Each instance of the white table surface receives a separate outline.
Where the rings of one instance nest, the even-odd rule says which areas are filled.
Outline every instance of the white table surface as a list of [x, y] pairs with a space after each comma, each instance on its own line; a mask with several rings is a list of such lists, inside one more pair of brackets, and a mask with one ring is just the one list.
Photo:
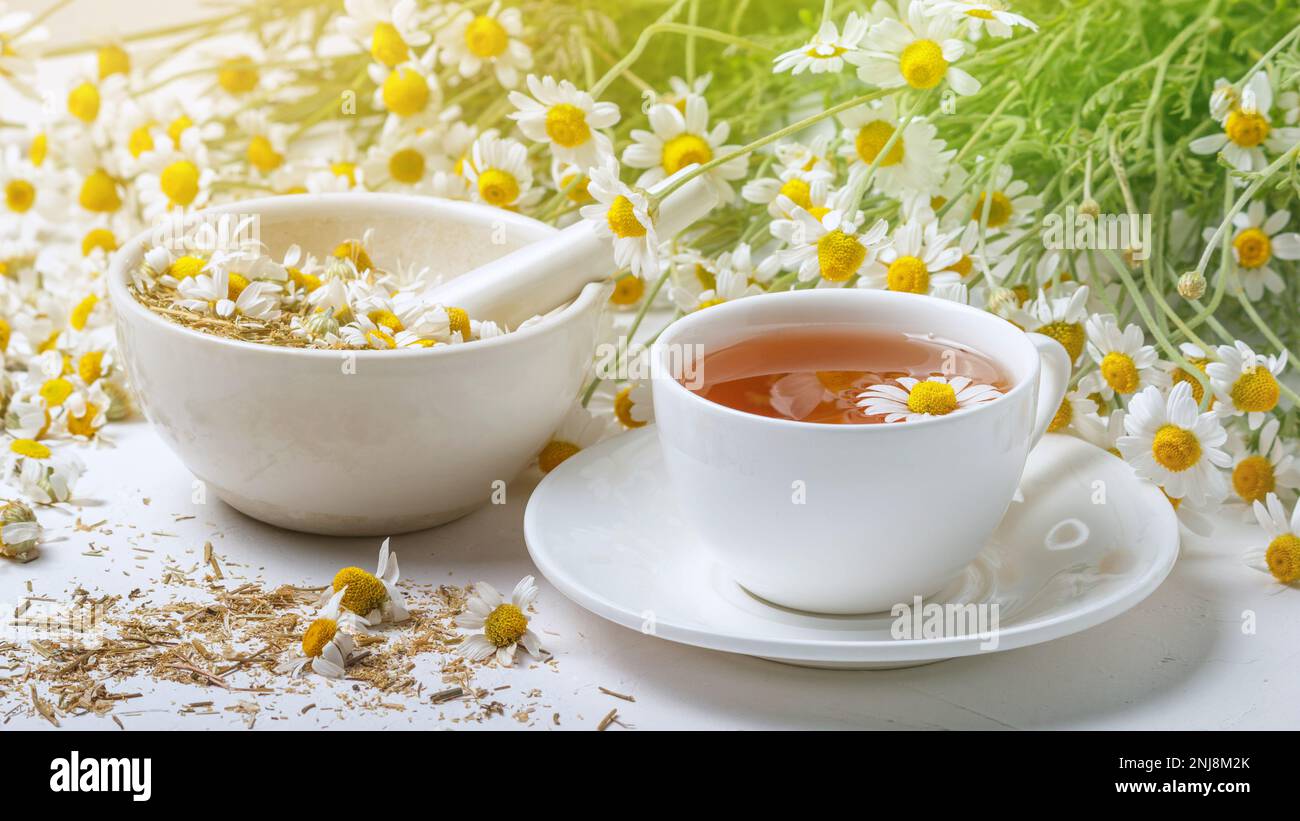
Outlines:
[[[812, 728], [1189, 728], [1300, 728], [1297, 628], [1300, 624], [1300, 591], [1279, 587], [1238, 560], [1246, 530], [1227, 524], [1238, 536], [1208, 542], [1187, 537], [1174, 573], [1147, 601], [1105, 625], [1042, 645], [895, 671], [848, 672], [813, 670], [682, 646], [613, 625], [571, 603], [543, 581], [534, 624], [555, 656], [554, 665], [521, 664], [510, 670], [484, 669], [475, 680], [481, 688], [510, 687], [493, 695], [507, 706], [504, 714], [479, 721], [455, 721], [482, 712], [468, 701], [431, 706], [426, 695], [441, 689], [437, 656], [420, 656], [426, 702], [393, 698], [407, 709], [350, 714], [327, 709], [342, 683], [314, 679], [312, 694], [251, 696], [210, 687], [138, 680], [111, 689], [144, 694], [115, 711], [127, 728], [176, 729], [245, 728], [243, 715], [223, 709], [242, 700], [265, 700], [256, 728], [521, 728], [513, 709], [533, 706], [532, 727], [553, 728], [592, 728], [614, 707], [623, 723], [639, 729]], [[86, 450], [80, 509], [41, 510], [51, 541], [32, 564], [0, 563], [0, 601], [13, 602], [30, 579], [34, 594], [65, 600], [79, 584], [92, 593], [125, 593], [159, 577], [166, 556], [187, 567], [200, 562], [204, 540], [211, 540], [230, 574], [262, 579], [265, 585], [327, 583], [339, 566], [373, 564], [377, 540], [330, 538], [291, 533], [253, 521], [215, 499], [202, 506], [191, 503], [192, 477], [143, 420], [117, 425], [115, 447]], [[406, 580], [463, 585], [481, 578], [506, 591], [521, 576], [534, 572], [520, 533], [525, 501], [537, 478], [534, 472], [513, 483], [505, 506], [490, 506], [445, 527], [393, 538]], [[118, 730], [109, 717], [60, 717], [63, 727]], [[11, 715], [8, 728], [49, 728], [49, 723], [28, 709]], [[89, 523], [108, 518], [114, 535], [75, 531], [75, 516]], [[215, 715], [181, 715], [181, 705], [211, 700]], [[23, 700], [11, 689], [0, 697], [0, 714], [7, 713]], [[1244, 636], [1241, 615], [1254, 610], [1258, 632]], [[599, 692], [601, 686], [636, 697], [633, 704]], [[91, 540], [108, 555], [82, 556]], [[132, 544], [157, 550], [141, 562]], [[297, 712], [309, 702], [319, 706], [304, 716]], [[146, 535], [158, 529], [176, 537]]]

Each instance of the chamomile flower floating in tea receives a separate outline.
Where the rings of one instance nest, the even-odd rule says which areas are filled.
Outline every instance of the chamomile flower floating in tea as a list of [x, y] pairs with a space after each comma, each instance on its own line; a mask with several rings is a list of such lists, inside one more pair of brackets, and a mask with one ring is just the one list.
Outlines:
[[467, 599], [465, 611], [456, 617], [456, 627], [480, 631], [466, 638], [456, 649], [459, 654], [473, 661], [484, 661], [494, 657], [500, 666], [513, 666], [517, 647], [521, 647], [538, 660], [544, 651], [539, 638], [530, 628], [529, 609], [536, 599], [539, 592], [532, 576], [526, 576], [517, 583], [508, 602], [485, 581], [474, 584], [474, 593]]
[[324, 677], [338, 679], [345, 675], [347, 659], [355, 644], [353, 635], [366, 632], [366, 625], [355, 614], [343, 608], [343, 603], [349, 592], [347, 586], [327, 595], [324, 604], [304, 632], [294, 655], [277, 665], [277, 672], [298, 676], [308, 669]]
[[9, 441], [6, 454], [5, 475], [19, 487], [26, 496], [38, 502], [49, 504], [68, 501], [72, 496], [77, 481], [85, 469], [84, 463], [73, 453], [57, 452], [42, 442], [31, 439], [14, 439]]
[[1245, 556], [1246, 563], [1255, 568], [1269, 573], [1279, 582], [1290, 585], [1300, 580], [1300, 503], [1296, 504], [1288, 521], [1285, 509], [1276, 494], [1269, 493], [1265, 501], [1255, 501], [1253, 505], [1254, 515], [1269, 541], [1265, 549], [1248, 551]]
[[1155, 385], [1145, 388], [1130, 400], [1125, 425], [1127, 435], [1119, 438], [1117, 444], [1123, 456], [1141, 476], [1159, 484], [1171, 499], [1185, 499], [1198, 508], [1208, 501], [1217, 502], [1225, 496], [1228, 487], [1219, 469], [1231, 465], [1230, 457], [1221, 448], [1228, 437], [1215, 412], [1200, 413], [1187, 384], [1181, 383], [1169, 390], [1167, 398]]
[[323, 594], [323, 602], [334, 596], [338, 596], [341, 606], [370, 624], [402, 622], [409, 617], [404, 597], [397, 586], [400, 576], [396, 555], [389, 550], [389, 539], [385, 539], [380, 549], [377, 569], [373, 575], [357, 567], [345, 567], [337, 573], [332, 582], [332, 589]]
[[859, 395], [857, 404], [866, 415], [884, 415], [886, 423], [917, 421], [932, 417], [943, 416], [995, 400], [1003, 394], [993, 386], [973, 383], [968, 377], [960, 376], [952, 377], [932, 376], [923, 381], [910, 377], [898, 377], [896, 385], [885, 383], [873, 385]]
[[29, 562], [37, 557], [42, 531], [36, 516], [28, 506], [19, 501], [10, 500], [0, 505], [0, 556], [20, 562]]
[[1216, 350], [1218, 361], [1206, 364], [1206, 370], [1217, 400], [1216, 407], [1221, 415], [1245, 415], [1251, 430], [1258, 429], [1270, 412], [1276, 408], [1281, 396], [1281, 389], [1277, 378], [1285, 370], [1287, 355], [1286, 350], [1279, 356], [1257, 354], [1247, 345], [1239, 340], [1233, 345], [1221, 345]]

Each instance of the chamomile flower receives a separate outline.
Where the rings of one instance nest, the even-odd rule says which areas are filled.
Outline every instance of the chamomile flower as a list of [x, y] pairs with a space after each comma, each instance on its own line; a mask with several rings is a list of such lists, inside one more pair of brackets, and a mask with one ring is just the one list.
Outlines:
[[376, 106], [399, 118], [421, 122], [431, 120], [441, 102], [441, 91], [434, 68], [435, 54], [431, 47], [421, 58], [408, 60], [390, 68], [381, 63], [372, 63], [368, 68], [369, 75], [376, 85], [374, 100]]
[[1270, 541], [1264, 549], [1248, 551], [1244, 558], [1249, 566], [1269, 573], [1279, 582], [1290, 585], [1300, 580], [1300, 502], [1294, 507], [1288, 523], [1286, 511], [1277, 495], [1269, 493], [1265, 502], [1255, 501], [1253, 507], [1256, 519]]
[[390, 68], [396, 67], [410, 58], [412, 50], [428, 45], [432, 38], [423, 28], [423, 21], [414, 0], [344, 0], [345, 14], [337, 19], [339, 31], [364, 45], [376, 61]]
[[925, 3], [921, 0], [911, 0], [907, 7], [905, 21], [887, 16], [868, 30], [861, 51], [846, 53], [845, 60], [858, 66], [857, 76], [864, 82], [883, 88], [906, 86], [920, 90], [933, 89], [945, 81], [958, 95], [969, 95], [979, 91], [980, 83], [966, 72], [953, 64], [965, 55], [968, 47], [966, 43], [954, 37], [956, 26], [950, 16], [927, 16]]
[[581, 207], [581, 216], [591, 222], [596, 233], [613, 240], [616, 263], [621, 268], [630, 268], [634, 276], [645, 277], [658, 270], [657, 243], [654, 224], [648, 212], [649, 203], [645, 194], [630, 188], [619, 180], [617, 164], [610, 160], [605, 165], [591, 170], [587, 190], [597, 203]]
[[771, 226], [774, 233], [790, 246], [776, 253], [782, 268], [798, 271], [798, 280], [805, 282], [816, 280], [838, 286], [861, 272], [875, 260], [886, 240], [888, 225], [882, 218], [864, 232], [859, 232], [859, 216], [851, 216], [840, 210], [832, 210], [819, 219], [803, 209], [797, 209], [793, 220]]
[[966, 202], [953, 208], [965, 206], [969, 220], [987, 226], [989, 232], [1008, 231], [1022, 226], [1032, 219], [1034, 212], [1042, 206], [1042, 197], [1026, 193], [1030, 187], [1023, 180], [1015, 179], [1013, 169], [1008, 165], [1002, 164], [993, 172], [991, 188], [967, 198]]
[[530, 139], [548, 144], [554, 157], [561, 161], [585, 169], [600, 165], [606, 156], [612, 156], [613, 148], [609, 137], [600, 130], [616, 125], [620, 116], [617, 104], [606, 102], [596, 102], [588, 92], [580, 90], [567, 80], [557, 81], [548, 75], [542, 78], [529, 74], [525, 80], [532, 96], [516, 91], [509, 92], [509, 100], [518, 110], [509, 116], [518, 123], [521, 131]]
[[345, 675], [347, 659], [355, 644], [353, 634], [366, 632], [366, 624], [354, 614], [343, 609], [342, 603], [349, 593], [347, 586], [330, 594], [326, 594], [324, 605], [304, 632], [299, 647], [294, 655], [277, 665], [276, 672], [297, 676], [307, 669], [324, 677], [338, 679]]
[[1153, 346], [1144, 344], [1143, 330], [1135, 324], [1129, 324], [1121, 331], [1115, 318], [1110, 315], [1092, 315], [1085, 324], [1088, 354], [1098, 366], [1099, 382], [1098, 388], [1102, 396], [1109, 401], [1115, 394], [1129, 395], [1149, 385], [1168, 387], [1170, 381], [1167, 374], [1161, 368], [1158, 354]]
[[379, 137], [371, 147], [361, 168], [370, 190], [396, 190], [415, 193], [428, 193], [432, 171], [445, 170], [451, 166], [440, 153], [438, 135], [434, 129], [412, 127], [396, 117], [386, 121]]
[[1039, 333], [1054, 339], [1064, 347], [1072, 362], [1077, 363], [1084, 352], [1087, 339], [1085, 324], [1088, 314], [1087, 302], [1090, 292], [1088, 286], [1081, 286], [1064, 296], [1055, 296], [1056, 290], [1049, 292], [1040, 290], [1037, 299], [1032, 300], [1013, 313], [1014, 321], [1026, 331]]
[[332, 587], [324, 594], [323, 599], [338, 598], [339, 605], [372, 625], [385, 622], [396, 623], [406, 620], [409, 616], [404, 598], [397, 586], [400, 576], [396, 554], [389, 551], [390, 539], [385, 539], [380, 548], [377, 569], [373, 575], [357, 567], [348, 567], [338, 571], [332, 582]]
[[1239, 340], [1233, 345], [1221, 345], [1216, 350], [1218, 361], [1207, 364], [1206, 371], [1217, 400], [1216, 408], [1222, 416], [1246, 415], [1251, 430], [1258, 429], [1272, 410], [1277, 407], [1280, 397], [1280, 386], [1277, 378], [1285, 370], [1287, 355], [1285, 351], [1279, 356], [1257, 354], [1245, 343]]
[[942, 416], [992, 401], [1003, 395], [995, 387], [976, 383], [966, 376], [945, 377], [932, 375], [923, 381], [910, 377], [899, 377], [896, 384], [883, 383], [874, 385], [858, 395], [857, 404], [865, 415], [884, 415], [886, 423], [918, 421], [929, 417]]
[[38, 503], [49, 504], [68, 501], [72, 496], [77, 481], [86, 468], [75, 453], [56, 452], [44, 443], [31, 439], [11, 439], [8, 445], [5, 464], [5, 475], [27, 496]]
[[575, 403], [569, 410], [560, 426], [538, 455], [538, 465], [543, 473], [549, 473], [566, 460], [580, 451], [597, 443], [611, 433], [607, 418], [594, 416], [579, 403]]
[[677, 307], [684, 312], [692, 312], [733, 300], [762, 293], [762, 289], [749, 281], [745, 274], [729, 268], [725, 268], [717, 271], [713, 276], [714, 286], [697, 290], [686, 287], [673, 286], [669, 294]]
[[1023, 27], [1033, 31], [1038, 31], [1037, 25], [1027, 18], [1010, 11], [1005, 4], [997, 0], [993, 2], [982, 2], [978, 0], [932, 0], [925, 12], [932, 15], [945, 15], [953, 19], [957, 24], [965, 23], [968, 37], [973, 41], [981, 39], [985, 30], [993, 37], [1005, 39], [1013, 36], [1015, 27]]
[[[876, 168], [872, 179], [874, 188], [898, 196], [913, 192], [933, 194], [947, 176], [949, 164], [957, 151], [946, 149], [945, 141], [937, 138], [937, 128], [931, 123], [915, 117], [904, 127], [899, 119], [894, 98], [889, 98], [874, 104], [865, 104], [841, 113], [839, 118], [844, 127], [841, 133], [841, 153], [850, 163], [850, 168], [865, 170], [874, 164]], [[892, 138], [894, 143], [885, 151]], [[901, 127], [902, 133], [893, 138]]]
[[442, 65], [454, 66], [462, 77], [471, 78], [487, 67], [491, 67], [500, 85], [512, 89], [518, 85], [520, 71], [528, 71], [533, 65], [532, 52], [522, 40], [523, 28], [522, 16], [518, 8], [502, 9], [501, 3], [497, 0], [483, 14], [464, 9], [436, 35]]
[[19, 562], [28, 562], [38, 557], [38, 550], [42, 536], [42, 529], [33, 511], [26, 505], [19, 501], [6, 501], [0, 507], [0, 556]]
[[612, 413], [624, 429], [630, 430], [643, 427], [654, 420], [654, 410], [649, 382], [637, 381], [621, 387], [614, 393], [612, 400]]
[[810, 41], [780, 55], [774, 59], [773, 72], [780, 73], [788, 71], [794, 76], [806, 71], [812, 74], [839, 73], [845, 65], [844, 55], [858, 49], [867, 33], [869, 20], [851, 11], [845, 21], [842, 33], [833, 20], [826, 18]]
[[201, 208], [208, 200], [216, 174], [210, 164], [208, 154], [197, 134], [183, 136], [180, 149], [172, 149], [169, 145], [141, 156], [146, 171], [137, 179], [136, 187], [140, 193], [146, 216], [153, 219], [178, 209], [184, 210]]
[[1221, 448], [1228, 436], [1214, 412], [1199, 413], [1189, 386], [1178, 383], [1166, 396], [1155, 385], [1145, 388], [1130, 400], [1125, 425], [1126, 435], [1118, 439], [1117, 444], [1123, 456], [1140, 476], [1157, 483], [1171, 499], [1187, 499], [1192, 506], [1200, 507], [1208, 501], [1219, 501], [1225, 496], [1227, 488], [1221, 469], [1231, 466], [1230, 456]]
[[508, 602], [488, 582], [475, 582], [473, 594], [467, 599], [465, 611], [456, 617], [456, 626], [479, 631], [466, 638], [457, 648], [458, 654], [473, 661], [484, 661], [494, 657], [500, 666], [513, 666], [517, 647], [522, 646], [533, 658], [540, 658], [544, 651], [539, 638], [529, 627], [530, 619], [527, 613], [540, 592], [532, 576], [526, 576], [516, 585]]
[[1271, 417], [1261, 428], [1256, 448], [1249, 447], [1244, 437], [1233, 431], [1229, 437], [1229, 451], [1233, 458], [1231, 481], [1234, 502], [1248, 506], [1265, 499], [1272, 492], [1290, 497], [1300, 485], [1300, 468], [1289, 444], [1279, 435], [1280, 421]]
[[1268, 76], [1263, 72], [1256, 72], [1246, 82], [1238, 100], [1233, 94], [1220, 87], [1216, 98], [1211, 99], [1211, 113], [1220, 123], [1223, 129], [1221, 133], [1195, 139], [1189, 143], [1190, 151], [1204, 155], [1221, 153], [1232, 167], [1242, 172], [1261, 171], [1269, 164], [1265, 149], [1275, 154], [1280, 154], [1288, 150], [1300, 140], [1300, 129], [1288, 126], [1278, 127], [1271, 124], [1269, 116], [1273, 103], [1273, 90]]
[[484, 134], [475, 141], [472, 151], [472, 162], [463, 169], [475, 200], [500, 208], [512, 209], [536, 203], [544, 193], [540, 188], [533, 189], [533, 177], [525, 146], [520, 142], [490, 134]]
[[[730, 131], [729, 123], [719, 122], [710, 129], [708, 103], [703, 97], [692, 95], [687, 97], [683, 111], [674, 106], [660, 103], [651, 106], [648, 115], [651, 130], [634, 129], [631, 133], [632, 143], [623, 151], [622, 162], [632, 168], [645, 169], [636, 184], [647, 189], [693, 164], [704, 164], [736, 150], [738, 146], [726, 144]], [[714, 190], [722, 204], [730, 203], [735, 195], [729, 181], [744, 177], [747, 167], [747, 158], [740, 155], [704, 173], [703, 177]]]
[[244, 155], [250, 167], [263, 174], [270, 174], [283, 165], [288, 147], [288, 139], [291, 129], [284, 124], [270, 123], [264, 111], [249, 109], [239, 113], [236, 119], [237, 125], [247, 139]]
[[704, 96], [712, 79], [712, 73], [705, 73], [696, 77], [693, 81], [689, 82], [679, 76], [673, 76], [668, 79], [669, 90], [653, 96], [654, 103], [671, 105], [685, 114], [687, 99], [692, 96]]
[[61, 217], [63, 204], [57, 177], [49, 172], [40, 170], [22, 155], [18, 146], [10, 145], [0, 153], [0, 190], [3, 194], [3, 201], [0, 205], [0, 230], [10, 237], [32, 237]]
[[928, 295], [936, 287], [960, 283], [960, 274], [948, 269], [962, 258], [961, 250], [952, 244], [953, 234], [940, 234], [937, 223], [922, 224], [914, 221], [900, 226], [895, 232], [892, 242], [879, 253], [878, 257], [865, 266], [857, 283], [858, 287], [874, 288]]
[[182, 280], [178, 283], [176, 304], [180, 307], [199, 313], [212, 314], [222, 318], [245, 317], [254, 320], [269, 320], [280, 316], [278, 288], [270, 283], [259, 281], [249, 281], [245, 276], [220, 265], [209, 269], [211, 273], [200, 273]]
[[[1282, 209], [1269, 214], [1263, 201], [1255, 200], [1243, 211], [1233, 217], [1234, 232], [1231, 242], [1231, 251], [1235, 273], [1247, 297], [1254, 302], [1260, 300], [1266, 290], [1276, 295], [1284, 290], [1285, 282], [1273, 267], [1274, 258], [1285, 260], [1300, 260], [1300, 233], [1292, 232], [1281, 233], [1290, 220], [1290, 212]], [[1203, 236], [1208, 242], [1213, 236], [1216, 229], [1207, 229]]]
[[748, 202], [766, 205], [770, 216], [780, 219], [789, 219], [793, 217], [792, 209], [786, 207], [791, 203], [810, 212], [814, 207], [814, 188], [819, 188], [817, 199], [825, 200], [832, 176], [828, 171], [817, 169], [806, 171], [801, 168], [788, 167], [780, 170], [777, 177], [762, 177], [747, 182], [742, 186], [741, 197]]

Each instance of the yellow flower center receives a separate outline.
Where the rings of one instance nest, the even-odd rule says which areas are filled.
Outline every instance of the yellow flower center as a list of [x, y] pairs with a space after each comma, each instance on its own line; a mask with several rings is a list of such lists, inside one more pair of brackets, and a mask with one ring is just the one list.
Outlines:
[[343, 161], [331, 163], [330, 167], [331, 173], [338, 177], [345, 178], [348, 182], [350, 188], [356, 186], [356, 167], [355, 163]]
[[381, 327], [385, 328], [391, 333], [396, 333], [405, 329], [400, 320], [391, 310], [385, 309], [378, 309], [371, 312], [367, 315], [371, 322]]
[[638, 238], [646, 235], [647, 229], [636, 216], [634, 204], [625, 196], [619, 195], [612, 202], [607, 213], [607, 223], [612, 233], [618, 238]]
[[390, 22], [382, 21], [377, 23], [372, 35], [371, 55], [379, 62], [391, 68], [407, 60], [409, 56], [409, 47], [396, 28]]
[[401, 117], [411, 116], [422, 112], [429, 102], [430, 92], [427, 81], [423, 75], [411, 68], [405, 67], [390, 72], [383, 82], [381, 95], [384, 105], [388, 110]]
[[122, 206], [122, 201], [118, 191], [117, 183], [104, 169], [97, 169], [86, 177], [80, 190], [78, 200], [81, 207], [92, 212], [109, 213], [117, 211]]
[[83, 256], [89, 256], [96, 248], [108, 253], [117, 250], [118, 244], [112, 231], [106, 228], [93, 228], [84, 235], [81, 245]]
[[644, 293], [645, 287], [644, 280], [634, 274], [628, 273], [618, 278], [615, 282], [615, 287], [610, 297], [611, 303], [621, 306], [630, 306], [636, 304]]
[[465, 40], [468, 48], [475, 56], [485, 59], [496, 58], [506, 51], [509, 41], [509, 35], [503, 26], [494, 18], [484, 15], [478, 15], [467, 25], [465, 32]]
[[826, 206], [815, 206], [808, 209], [809, 214], [819, 221], [829, 213], [831, 209]]
[[946, 415], [957, 409], [957, 400], [954, 389], [948, 384], [930, 381], [917, 383], [910, 391], [907, 402], [908, 409], [916, 414], [939, 415]]
[[70, 91], [67, 100], [67, 107], [70, 114], [85, 123], [93, 123], [97, 118], [101, 103], [101, 97], [98, 89], [92, 82], [84, 81]]
[[67, 423], [68, 433], [74, 436], [83, 436], [87, 438], [93, 438], [98, 430], [94, 423], [101, 409], [95, 404], [87, 401], [83, 414], [79, 416], [70, 414]]
[[279, 167], [283, 161], [283, 155], [275, 150], [269, 138], [263, 135], [256, 135], [250, 139], [246, 154], [249, 163], [265, 174]]
[[130, 66], [130, 57], [120, 46], [109, 44], [97, 49], [97, 60], [98, 76], [101, 81], [106, 78], [115, 74], [125, 74], [129, 72]]
[[1078, 359], [1084, 348], [1086, 341], [1086, 332], [1081, 324], [1058, 321], [1047, 324], [1037, 329], [1038, 333], [1045, 335], [1058, 341], [1066, 350], [1070, 357], [1072, 362]]
[[409, 185], [417, 183], [423, 178], [425, 167], [425, 156], [413, 147], [397, 151], [390, 157], [388, 165], [389, 174], [395, 181]]
[[1062, 401], [1047, 428], [1048, 432], [1057, 432], [1065, 428], [1072, 422], [1073, 416], [1073, 406], [1068, 395]]
[[866, 257], [866, 248], [853, 236], [836, 229], [825, 234], [817, 242], [817, 253], [821, 277], [832, 282], [841, 282], [849, 279], [858, 271]]
[[993, 13], [989, 9], [975, 9], [967, 10], [966, 15], [974, 18], [986, 20], [991, 20], [995, 19]]
[[332, 253], [334, 257], [341, 259], [348, 259], [352, 261], [358, 272], [364, 272], [373, 269], [373, 263], [362, 243], [357, 240], [348, 240], [337, 245]]
[[336, 637], [338, 626], [335, 620], [327, 618], [319, 618], [314, 620], [304, 633], [302, 640], [302, 650], [305, 657], [313, 658], [321, 656], [325, 647]]
[[545, 118], [545, 129], [547, 134], [556, 144], [566, 148], [571, 148], [583, 144], [590, 138], [591, 132], [586, 120], [585, 112], [580, 108], [571, 104], [563, 103], [552, 106], [547, 112]]
[[5, 201], [8, 208], [12, 211], [19, 213], [23, 213], [29, 210], [34, 203], [36, 195], [35, 187], [29, 181], [18, 179], [12, 179], [5, 185]]
[[259, 76], [256, 66], [251, 57], [245, 56], [237, 56], [223, 60], [220, 64], [218, 72], [218, 83], [228, 94], [239, 95], [251, 91], [256, 87]]
[[960, 259], [946, 270], [952, 271], [958, 273], [963, 279], [969, 276], [973, 269], [973, 259], [968, 255], [964, 254]]
[[238, 299], [241, 294], [249, 286], [249, 281], [245, 275], [231, 271], [228, 275], [228, 281], [227, 298], [233, 301]]
[[49, 407], [61, 406], [72, 393], [74, 388], [71, 382], [61, 377], [55, 377], [44, 382], [39, 390], [39, 394]]
[[[1171, 376], [1173, 385], [1185, 382], [1189, 384], [1194, 398], [1198, 405], [1202, 400], [1204, 393], [1204, 389], [1200, 382], [1182, 367], [1174, 370]], [[1190, 358], [1189, 362], [1204, 374], [1208, 363], [1208, 359], [1202, 358]], [[1212, 397], [1211, 402], [1212, 407], [1214, 401]]]
[[34, 166], [39, 167], [43, 164], [48, 152], [48, 135], [43, 132], [39, 132], [33, 138], [29, 150], [29, 159]]
[[103, 374], [103, 368], [102, 363], [104, 352], [100, 351], [90, 351], [80, 357], [77, 364], [77, 371], [80, 378], [88, 385], [98, 380]]
[[160, 178], [160, 188], [167, 197], [172, 205], [187, 206], [193, 202], [199, 193], [199, 183], [200, 173], [198, 167], [192, 162], [188, 160], [178, 160], [168, 165], [163, 171]]
[[1271, 260], [1271, 240], [1265, 232], [1258, 228], [1249, 228], [1239, 232], [1233, 241], [1233, 247], [1236, 252], [1239, 264], [1245, 268], [1260, 268]]
[[[995, 191], [992, 195], [988, 214], [987, 227], [996, 228], [1006, 224], [1013, 215], [1013, 207], [1009, 198], [1002, 191]], [[981, 192], [972, 211], [971, 221], [979, 222], [983, 216], [987, 192]]]
[[378, 608], [388, 600], [388, 593], [382, 582], [371, 574], [357, 567], [348, 567], [339, 571], [333, 579], [333, 589], [336, 593], [346, 585], [347, 590], [341, 601], [342, 607], [363, 616]]
[[552, 471], [563, 462], [581, 450], [576, 444], [560, 440], [550, 440], [539, 454], [538, 459], [539, 468], [544, 474]]
[[1265, 366], [1256, 366], [1253, 370], [1240, 376], [1232, 387], [1230, 395], [1236, 408], [1246, 412], [1267, 412], [1276, 407], [1280, 396], [1279, 384], [1273, 374]]
[[929, 290], [930, 275], [924, 261], [916, 257], [904, 255], [899, 257], [889, 265], [886, 278], [888, 290], [899, 291], [921, 294], [926, 294]]
[[181, 138], [185, 131], [194, 125], [193, 119], [183, 114], [173, 120], [167, 127], [166, 132], [172, 141], [174, 148], [179, 149], [181, 144]]
[[[855, 147], [860, 160], [869, 165], [874, 162], [895, 132], [895, 128], [889, 123], [882, 120], [874, 120], [861, 127], [855, 139]], [[886, 167], [898, 164], [904, 159], [904, 145], [902, 139], [898, 139], [877, 165], [880, 167]]]
[[709, 162], [712, 158], [712, 151], [708, 143], [701, 137], [693, 134], [683, 133], [667, 141], [664, 146], [661, 157], [662, 166], [666, 173], [670, 175], [689, 165], [697, 163], [702, 164]]
[[783, 183], [779, 190], [779, 194], [788, 198], [796, 205], [806, 210], [812, 207], [810, 196], [810, 186], [804, 179], [793, 177]]
[[12, 334], [12, 329], [9, 323], [0, 317], [0, 352], [6, 352]]
[[128, 136], [127, 147], [130, 154], [135, 158], [139, 158], [143, 154], [156, 148], [152, 135], [152, 122], [136, 127]]
[[520, 194], [520, 186], [515, 176], [510, 172], [494, 168], [486, 170], [479, 175], [478, 182], [478, 190], [481, 197], [489, 204], [500, 207], [508, 206], [514, 203]]
[[11, 442], [10, 449], [13, 453], [23, 456], [42, 460], [49, 458], [52, 454], [51, 448], [41, 443], [31, 439], [16, 439]]
[[444, 309], [448, 316], [450, 333], [459, 333], [464, 341], [470, 341], [472, 334], [472, 328], [468, 312], [462, 308], [447, 306]]
[[85, 327], [91, 314], [98, 303], [98, 296], [94, 294], [89, 294], [74, 307], [69, 316], [69, 324], [76, 330], [83, 330]]
[[631, 398], [632, 386], [629, 385], [620, 390], [616, 395], [614, 401], [614, 415], [625, 428], [634, 429], [646, 426], [646, 422], [633, 417], [633, 411], [635, 404]]
[[566, 191], [567, 198], [572, 202], [581, 204], [591, 202], [593, 198], [588, 190], [590, 181], [585, 175], [569, 173], [560, 180], [560, 188]]
[[1193, 432], [1172, 424], [1165, 424], [1158, 430], [1153, 438], [1152, 449], [1153, 456], [1160, 465], [1173, 472], [1181, 472], [1196, 465], [1202, 454], [1201, 444]]
[[704, 265], [697, 263], [694, 267], [695, 276], [697, 281], [704, 290], [716, 289], [716, 275]]
[[1290, 584], [1300, 579], [1300, 538], [1291, 533], [1285, 533], [1272, 540], [1266, 551], [1266, 561], [1272, 575], [1280, 582]]
[[941, 46], [932, 40], [920, 39], [909, 44], [902, 52], [899, 59], [899, 70], [908, 85], [917, 89], [932, 89], [944, 78], [948, 64], [943, 56]]
[[320, 278], [312, 274], [306, 273], [296, 268], [288, 268], [287, 272], [290, 278], [297, 286], [302, 288], [309, 292], [313, 291], [321, 285]]
[[1270, 129], [1267, 119], [1258, 112], [1248, 112], [1237, 108], [1229, 114], [1225, 124], [1225, 132], [1228, 138], [1235, 144], [1244, 148], [1251, 148], [1262, 144], [1268, 136]]
[[500, 605], [491, 612], [484, 622], [484, 636], [496, 647], [505, 647], [516, 643], [526, 632], [528, 624], [528, 619], [519, 608], [512, 604], [505, 603]]
[[178, 280], [195, 276], [202, 271], [206, 263], [205, 259], [190, 255], [185, 255], [172, 262], [166, 272]]
[[1269, 493], [1275, 491], [1276, 479], [1272, 463], [1264, 456], [1256, 454], [1243, 459], [1233, 468], [1232, 479], [1233, 487], [1238, 496], [1248, 504], [1258, 501], [1264, 501]]
[[1137, 390], [1139, 383], [1139, 375], [1137, 367], [1131, 357], [1124, 353], [1114, 351], [1105, 355], [1100, 365], [1100, 370], [1108, 385], [1116, 392], [1122, 394], [1130, 394]]

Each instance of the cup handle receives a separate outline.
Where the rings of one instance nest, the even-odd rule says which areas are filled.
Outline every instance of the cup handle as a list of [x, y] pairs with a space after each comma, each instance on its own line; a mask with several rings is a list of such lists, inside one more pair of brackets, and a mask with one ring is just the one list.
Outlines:
[[1028, 340], [1038, 349], [1041, 361], [1036, 419], [1030, 443], [1031, 449], [1038, 444], [1057, 412], [1065, 396], [1072, 371], [1072, 364], [1066, 351], [1059, 342], [1042, 334], [1027, 333]]

